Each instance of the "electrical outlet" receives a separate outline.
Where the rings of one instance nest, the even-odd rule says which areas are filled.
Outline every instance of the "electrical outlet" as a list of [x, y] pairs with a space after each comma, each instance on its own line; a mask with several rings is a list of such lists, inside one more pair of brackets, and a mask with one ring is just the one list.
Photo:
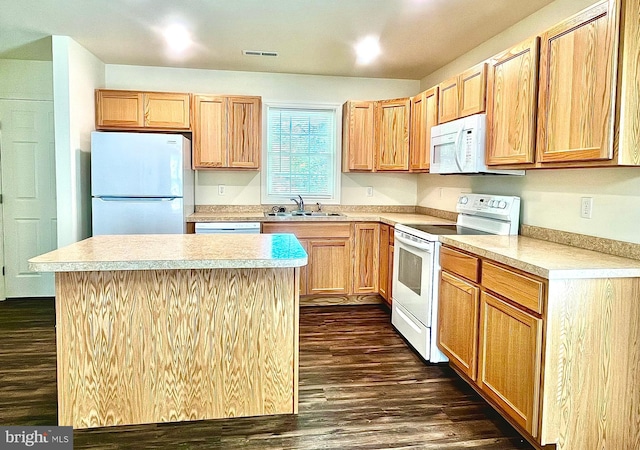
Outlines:
[[367, 195], [368, 197], [372, 197], [373, 195], [373, 187], [367, 187]]
[[221, 184], [219, 185], [218, 186], [218, 195], [220, 196], [224, 196], [226, 191], [226, 186]]
[[581, 212], [580, 214], [582, 218], [592, 219], [592, 216], [593, 202], [593, 198], [589, 197], [582, 197], [581, 200]]

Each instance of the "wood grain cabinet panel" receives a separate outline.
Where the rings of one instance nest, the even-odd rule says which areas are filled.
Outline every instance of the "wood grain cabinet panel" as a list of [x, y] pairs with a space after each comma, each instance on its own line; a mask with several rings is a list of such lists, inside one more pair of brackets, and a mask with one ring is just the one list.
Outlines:
[[190, 129], [190, 95], [185, 93], [147, 92], [112, 90], [98, 89], [96, 93], [96, 129], [143, 130], [180, 130], [184, 131]]
[[261, 142], [261, 97], [193, 95], [193, 114], [194, 118], [193, 139], [193, 163], [194, 169], [248, 169], [255, 170], [260, 168]]
[[443, 123], [457, 119], [459, 112], [459, 85], [458, 83], [459, 77], [455, 76], [444, 81], [439, 84], [438, 116], [438, 123]]
[[353, 277], [353, 294], [377, 293], [379, 284], [380, 232], [380, 223], [354, 223], [352, 237], [354, 258]]
[[349, 294], [351, 279], [351, 262], [350, 239], [323, 239], [319, 240], [313, 239], [308, 241], [308, 254], [309, 264], [307, 268], [307, 294]]
[[438, 347], [460, 371], [467, 375], [472, 380], [476, 380], [477, 368], [477, 347], [480, 288], [445, 271], [441, 272], [438, 317]]
[[96, 98], [96, 129], [103, 129], [114, 128], [123, 129], [136, 129], [144, 127], [144, 101], [142, 92], [110, 90], [96, 90], [95, 94]]
[[441, 247], [440, 256], [440, 264], [443, 269], [463, 277], [474, 282], [479, 282], [480, 258], [446, 247]]
[[228, 97], [227, 102], [227, 123], [228, 129], [229, 163], [229, 168], [258, 169], [260, 166], [261, 144], [262, 140], [261, 131], [261, 97]]
[[481, 296], [479, 369], [478, 384], [482, 391], [497, 404], [519, 425], [535, 438], [538, 434], [538, 420], [541, 377], [542, 353], [542, 320], [526, 313], [487, 293], [483, 292]]
[[613, 158], [613, 140], [614, 100], [616, 75], [618, 20], [619, 12], [615, 1], [603, 1], [561, 23], [542, 34], [540, 56], [540, 82], [537, 141], [537, 158], [540, 163], [553, 162], [606, 160]]
[[535, 160], [536, 123], [538, 85], [539, 37], [533, 37], [492, 58], [489, 63], [487, 90], [487, 148], [486, 165], [532, 164]]
[[144, 121], [145, 127], [157, 129], [165, 129], [190, 130], [190, 98], [189, 94], [175, 93], [167, 93], [151, 92], [143, 94], [144, 102]]
[[410, 116], [411, 116], [410, 127], [410, 162], [409, 169], [413, 172], [424, 172], [428, 171], [430, 164], [430, 148], [431, 128], [438, 124], [438, 87], [434, 87], [419, 94], [411, 99]]
[[481, 63], [454, 77], [448, 79], [439, 84], [438, 119], [438, 123], [443, 123], [471, 115], [484, 112], [486, 108], [486, 85], [487, 63]]
[[391, 228], [388, 224], [380, 224], [379, 243], [379, 263], [378, 292], [388, 304], [390, 298], [388, 289], [389, 283], [389, 261], [390, 257], [389, 250], [389, 236]]
[[467, 70], [460, 75], [459, 80], [459, 93], [460, 103], [458, 117], [460, 118], [484, 112], [486, 108], [486, 83], [487, 63], [482, 63]]
[[356, 171], [373, 171], [375, 167], [374, 161], [375, 157], [375, 128], [374, 124], [375, 120], [375, 102], [371, 101], [348, 101], [343, 106], [343, 172]]
[[407, 97], [402, 99], [386, 100], [376, 102], [376, 170], [379, 171], [407, 171], [409, 168], [409, 133], [410, 111], [410, 101]]
[[194, 95], [194, 111], [193, 152], [193, 165], [197, 168], [217, 168], [228, 166], [226, 147], [227, 149], [226, 101], [224, 97], [218, 96]]
[[545, 282], [532, 276], [522, 274], [508, 268], [497, 265], [490, 262], [484, 261], [482, 265], [482, 286], [518, 304], [523, 307], [542, 315], [545, 295]]

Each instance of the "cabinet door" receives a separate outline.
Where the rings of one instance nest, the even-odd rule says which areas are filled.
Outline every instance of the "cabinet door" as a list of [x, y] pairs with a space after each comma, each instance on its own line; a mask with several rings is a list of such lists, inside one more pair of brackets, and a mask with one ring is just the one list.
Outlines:
[[528, 314], [483, 291], [481, 301], [479, 374], [478, 381], [479, 387], [520, 425], [535, 438], [538, 434], [538, 418], [541, 376], [542, 348], [542, 320]]
[[[378, 289], [379, 293], [388, 304], [389, 297], [388, 289], [389, 281], [389, 239], [390, 227], [386, 224], [380, 224], [379, 255], [379, 266]], [[357, 250], [357, 243], [356, 248]]]
[[141, 92], [126, 91], [96, 90], [96, 129], [110, 128], [129, 129], [141, 128], [144, 127], [144, 109], [143, 96]]
[[260, 165], [261, 143], [262, 139], [261, 132], [261, 97], [228, 97], [227, 101], [228, 147], [228, 167], [234, 168], [253, 169], [258, 169]]
[[487, 148], [486, 165], [534, 163], [535, 154], [538, 66], [539, 54], [539, 37], [534, 37], [492, 58], [489, 64], [488, 75], [487, 114]]
[[486, 106], [486, 83], [487, 63], [482, 63], [470, 69], [461, 74], [459, 80], [459, 94], [460, 104], [458, 118], [465, 117], [474, 114], [485, 112]]
[[537, 145], [537, 158], [539, 162], [568, 162], [612, 159], [613, 150], [612, 129], [616, 55], [617, 49], [618, 11], [614, 1], [599, 3], [542, 34], [540, 56], [540, 82]]
[[346, 102], [343, 108], [343, 171], [374, 171], [374, 134], [375, 132], [374, 127], [375, 113], [374, 102], [351, 102]]
[[410, 101], [407, 97], [406, 99], [387, 100], [376, 102], [376, 146], [377, 150], [376, 161], [376, 169], [379, 171], [393, 171], [408, 170], [409, 166], [409, 141]]
[[353, 293], [357, 294], [374, 293], [378, 292], [379, 262], [379, 249], [380, 229], [378, 223], [357, 223], [353, 225], [354, 260], [353, 275]]
[[393, 230], [391, 230], [391, 242], [389, 245], [389, 252], [388, 275], [388, 281], [387, 290], [388, 294], [387, 301], [390, 306], [393, 302], [393, 292], [392, 288], [393, 284], [393, 278], [394, 274], [393, 270], [394, 262], [394, 253], [393, 234]]
[[438, 123], [444, 123], [458, 118], [459, 112], [458, 78], [458, 76], [455, 76], [446, 80], [439, 84], [438, 115]]
[[195, 169], [227, 167], [227, 142], [226, 101], [225, 97], [201, 95], [194, 95], [194, 102], [193, 152], [193, 165]]
[[308, 252], [309, 262], [307, 270], [307, 294], [349, 294], [351, 266], [351, 259], [349, 239], [325, 239], [317, 240], [313, 239], [308, 241]]
[[410, 146], [410, 171], [428, 171], [430, 163], [429, 151], [430, 149], [431, 127], [437, 125], [438, 99], [438, 88], [434, 87], [412, 98], [411, 103]]
[[189, 94], [173, 93], [144, 93], [144, 124], [147, 128], [170, 129], [182, 129], [186, 130], [190, 129], [190, 98]]
[[479, 303], [479, 288], [474, 285], [446, 272], [442, 271], [440, 282], [438, 318], [438, 348], [449, 357], [451, 363], [455, 365], [472, 380], [476, 380]]

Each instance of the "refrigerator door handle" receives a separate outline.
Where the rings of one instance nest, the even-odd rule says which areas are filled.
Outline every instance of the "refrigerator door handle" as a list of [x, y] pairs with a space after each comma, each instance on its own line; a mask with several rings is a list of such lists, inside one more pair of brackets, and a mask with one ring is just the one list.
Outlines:
[[172, 201], [179, 197], [166, 197], [160, 198], [146, 197], [94, 197], [97, 199], [103, 201], [115, 201], [138, 202], [142, 202], [159, 201], [157, 202], [166, 201]]

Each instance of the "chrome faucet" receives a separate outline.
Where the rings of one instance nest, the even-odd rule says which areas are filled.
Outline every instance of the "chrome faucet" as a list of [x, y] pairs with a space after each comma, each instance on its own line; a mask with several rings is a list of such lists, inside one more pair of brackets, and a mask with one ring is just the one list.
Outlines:
[[302, 195], [298, 195], [299, 201], [295, 197], [289, 198], [296, 203], [298, 212], [299, 211], [302, 212], [304, 211], [304, 202], [301, 196]]

